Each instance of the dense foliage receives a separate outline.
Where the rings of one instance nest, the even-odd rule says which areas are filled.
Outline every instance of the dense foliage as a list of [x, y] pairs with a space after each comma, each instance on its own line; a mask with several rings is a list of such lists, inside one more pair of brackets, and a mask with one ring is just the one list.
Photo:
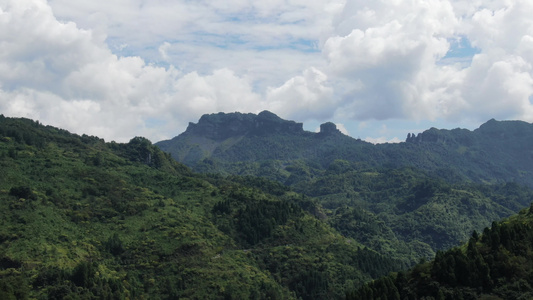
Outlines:
[[[490, 294], [494, 290], [483, 290], [479, 285], [495, 284], [501, 274], [497, 270], [491, 282], [485, 275], [488, 268], [479, 257], [475, 257], [467, 264], [457, 248], [448, 252], [442, 252], [469, 240], [471, 233], [480, 231], [495, 221], [518, 212], [533, 201], [533, 157], [530, 152], [533, 147], [533, 125], [518, 121], [489, 121], [473, 131], [461, 129], [447, 130], [430, 129], [417, 135], [409, 134], [405, 143], [374, 145], [343, 135], [330, 123], [322, 125], [319, 133], [304, 132], [300, 124], [283, 120], [267, 111], [256, 115], [228, 114], [204, 115], [197, 124], [191, 123], [187, 131], [171, 140], [157, 143], [160, 148], [171, 153], [174, 158], [185, 163], [197, 172], [245, 176], [239, 178], [253, 178], [257, 176], [275, 180], [287, 188], [304, 195], [299, 206], [354, 241], [389, 257], [404, 267], [421, 260], [436, 257], [435, 273], [420, 271], [417, 276], [440, 276], [422, 284], [427, 290], [417, 290], [411, 286], [412, 293], [400, 289], [406, 285], [404, 273], [375, 282], [349, 297], [372, 299], [416, 299], [427, 297], [458, 299]], [[522, 286], [532, 278], [522, 271], [517, 278]], [[477, 270], [484, 273], [464, 280], [465, 273]], [[496, 292], [501, 297], [511, 299], [519, 293]], [[267, 225], [258, 236], [269, 236]], [[455, 291], [455, 285], [465, 285], [465, 290]], [[456, 278], [438, 285], [443, 278]], [[462, 265], [463, 269], [452, 271], [455, 265]], [[280, 192], [284, 188], [271, 186]], [[416, 266], [423, 269], [428, 263]]]
[[376, 171], [375, 172], [351, 170], [345, 166], [345, 170], [338, 174], [325, 174], [318, 179], [300, 183], [297, 188], [316, 198], [319, 203], [330, 211], [328, 222], [343, 234], [369, 247], [410, 263], [414, 263], [421, 257], [432, 258], [437, 250], [447, 249], [467, 240], [472, 231], [482, 229], [497, 220], [515, 213], [533, 201], [533, 194], [530, 189], [514, 183], [483, 185], [469, 183], [461, 184], [450, 184], [443, 180], [431, 178], [412, 168]]
[[400, 260], [407, 266], [417, 262], [420, 257], [432, 258], [438, 250], [447, 249], [467, 240], [473, 230], [480, 230], [495, 221], [515, 213], [533, 201], [533, 192], [522, 184], [532, 185], [533, 161], [527, 151], [532, 147], [533, 126], [523, 122], [499, 122], [491, 120], [474, 131], [457, 129], [451, 130], [438, 130], [433, 128], [417, 136], [409, 134], [406, 143], [374, 145], [342, 135], [331, 123], [323, 124], [319, 133], [306, 132], [291, 121], [286, 121], [268, 112], [257, 114], [226, 114], [204, 115], [197, 124], [191, 124], [186, 132], [171, 140], [157, 143], [159, 147], [171, 153], [173, 157], [189, 165], [196, 171], [205, 173], [234, 174], [251, 178], [258, 176], [274, 180], [310, 198], [315, 204], [310, 212], [322, 218], [341, 233], [368, 247]]
[[[446, 170], [382, 162], [386, 153], [362, 141], [355, 141], [356, 148], [329, 123], [318, 135], [305, 133], [297, 123], [287, 123], [271, 114], [263, 113], [259, 123], [251, 116], [243, 116], [239, 122], [255, 125], [252, 139], [237, 139], [227, 131], [222, 139], [210, 140], [194, 137], [210, 147], [218, 143], [225, 149], [213, 147], [214, 156], [204, 156], [194, 167], [208, 173], [198, 175], [144, 138], [136, 137], [125, 144], [105, 141], [96, 137], [80, 136], [30, 120], [0, 117], [0, 299], [341, 299], [345, 298], [418, 299], [424, 297], [464, 299], [491, 295], [508, 299], [531, 296], [531, 214], [527, 211], [504, 222], [492, 222], [513, 214], [533, 202], [533, 192], [519, 183], [501, 181], [488, 172], [485, 178], [488, 184], [475, 180], [483, 169], [477, 165], [470, 180], [451, 163]], [[426, 137], [411, 137], [402, 147], [426, 147]], [[429, 142], [439, 146], [457, 143], [438, 136]], [[421, 258], [434, 258], [433, 262], [419, 264], [409, 271], [401, 273]], [[401, 150], [395, 154], [400, 161], [414, 154]], [[501, 131], [484, 127], [487, 134], [501, 136]], [[470, 133], [461, 131], [461, 141], [467, 140]], [[471, 141], [466, 153], [480, 145]], [[444, 251], [461, 243], [469, 241], [465, 246]], [[270, 124], [273, 130], [265, 130], [260, 124]], [[189, 151], [188, 161], [199, 158]], [[232, 130], [240, 134], [246, 131], [234, 126]], [[303, 140], [295, 139], [291, 133], [303, 136]], [[508, 174], [515, 172], [511, 163]]]
[[76, 135], [26, 119], [13, 119], [0, 116], [0, 258], [0, 299], [174, 299], [181, 298], [204, 299], [292, 299], [343, 298], [346, 290], [403, 267], [397, 259], [387, 257], [340, 234], [321, 218], [324, 210], [311, 199], [291, 191], [283, 185], [254, 177], [231, 177], [195, 175], [186, 167], [176, 162], [144, 138], [136, 137], [126, 144], [107, 143], [96, 137]]
[[347, 293], [347, 299], [420, 299], [424, 297], [428, 299], [531, 299], [533, 295], [533, 207], [523, 210], [519, 214], [500, 222], [494, 222], [490, 228], [485, 228], [482, 234], [474, 232], [466, 245], [446, 251], [439, 251], [433, 261], [420, 263], [407, 272], [399, 272], [369, 283], [357, 290]]

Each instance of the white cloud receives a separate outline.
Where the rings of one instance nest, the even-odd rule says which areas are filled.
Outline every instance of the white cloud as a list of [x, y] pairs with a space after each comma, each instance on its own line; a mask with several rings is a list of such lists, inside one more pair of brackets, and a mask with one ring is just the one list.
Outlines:
[[99, 37], [95, 37], [90, 30], [81, 30], [73, 23], [62, 23], [57, 21], [44, 1], [30, 1], [24, 0], [2, 4], [0, 37], [3, 41], [0, 56], [1, 108], [7, 115], [30, 117], [80, 133], [94, 134], [109, 139], [124, 141], [136, 135], [145, 135], [156, 139], [172, 136], [173, 132], [158, 133], [158, 129], [149, 127], [147, 120], [154, 118], [161, 118], [174, 126], [183, 128], [188, 122], [206, 112], [244, 110], [258, 110], [258, 96], [252, 92], [250, 83], [245, 79], [237, 77], [229, 69], [214, 70], [211, 75], [200, 76], [195, 72], [183, 75], [172, 67], [166, 69], [147, 64], [142, 58], [133, 56], [121, 57], [112, 54]]
[[[533, 22], [530, 17], [533, 10], [533, 2], [520, 0], [501, 2], [478, 1], [473, 3], [462, 1], [399, 1], [392, 2], [371, 2], [351, 1], [347, 3], [337, 23], [337, 35], [327, 39], [324, 48], [324, 54], [330, 64], [331, 80], [342, 80], [346, 82], [358, 82], [358, 86], [342, 93], [343, 103], [338, 115], [361, 120], [370, 119], [384, 120], [394, 118], [418, 119], [448, 119], [457, 121], [468, 119], [483, 121], [493, 117], [502, 119], [517, 118], [533, 121], [533, 107], [529, 100], [533, 94], [533, 85], [531, 65], [533, 61]], [[481, 51], [465, 69], [463, 65], [443, 65], [438, 62], [450, 49], [449, 39], [457, 39], [464, 36]]]
[[481, 120], [493, 117], [502, 119], [517, 118], [533, 121], [533, 106], [529, 100], [533, 93], [533, 75], [532, 71], [533, 55], [533, 46], [531, 42], [533, 34], [533, 22], [530, 17], [533, 10], [533, 2], [517, 0], [504, 3], [492, 3], [489, 7], [481, 8], [474, 13], [468, 24], [466, 33], [472, 44], [482, 49], [482, 53], [475, 56], [471, 66], [465, 70], [465, 77], [460, 88], [462, 96], [469, 105], [469, 109], [464, 112], [465, 117], [470, 117]]
[[[231, 70], [224, 69], [214, 71], [212, 75], [202, 77], [196, 73], [190, 73], [181, 78], [175, 84], [172, 100], [176, 105], [176, 113], [184, 110], [196, 116], [200, 116], [206, 112], [214, 112], [223, 111], [227, 112], [236, 111], [246, 112], [258, 110], [259, 96], [252, 92], [250, 83], [245, 79], [235, 76]], [[180, 106], [186, 102], [186, 107]]]
[[431, 103], [424, 99], [431, 92], [435, 77], [441, 77], [436, 62], [446, 54], [449, 49], [447, 38], [451, 37], [458, 22], [449, 3], [444, 1], [397, 1], [393, 3], [372, 2], [364, 4], [359, 1], [349, 1], [346, 5], [337, 29], [341, 35], [334, 36], [327, 40], [324, 47], [324, 53], [329, 63], [330, 71], [338, 77], [359, 82], [359, 86], [346, 92], [343, 97], [345, 101], [344, 115], [358, 119], [380, 119], [421, 117], [434, 117], [436, 113]]
[[[145, 135], [154, 140], [171, 137], [182, 131], [188, 122], [198, 119], [202, 114], [223, 111], [258, 112], [267, 107], [287, 116], [306, 118], [323, 118], [332, 103], [332, 90], [327, 85], [327, 76], [317, 69], [311, 67], [277, 87], [270, 88], [264, 98], [254, 90], [254, 83], [245, 75], [239, 76], [229, 68], [217, 68], [203, 75], [195, 71], [184, 73], [172, 66], [165, 68], [150, 64], [139, 56], [118, 56], [112, 53], [101, 36], [96, 35], [90, 30], [79, 29], [76, 24], [59, 22], [44, 1], [21, 0], [4, 3], [0, 19], [5, 25], [0, 31], [4, 41], [0, 59], [0, 67], [5, 71], [0, 74], [2, 97], [0, 106], [8, 115], [30, 117], [80, 133], [94, 134], [109, 139], [125, 141], [136, 135]], [[164, 58], [168, 58], [173, 46], [166, 42], [157, 49]], [[163, 124], [163, 128], [153, 128], [154, 119]]]
[[350, 133], [342, 123], [336, 123], [337, 129], [342, 133], [346, 135], [350, 135]]
[[171, 47], [171, 44], [167, 42], [164, 42], [158, 49], [159, 53], [164, 61], [168, 61], [169, 57], [168, 55], [168, 51]]
[[[107, 139], [126, 140], [136, 135], [144, 135], [155, 141], [179, 134], [189, 121], [196, 121], [202, 114], [223, 111], [258, 112], [267, 108], [283, 117], [300, 121], [341, 122], [351, 129], [363, 124], [377, 120], [443, 120], [459, 122], [485, 121], [490, 118], [533, 120], [533, 19], [533, 2], [525, 0], [491, 1], [404, 0], [384, 1], [275, 0], [266, 2], [245, 0], [215, 1], [145, 1], [17, 0], [0, 0], [0, 108], [6, 115], [30, 117], [80, 133], [96, 134]], [[446, 57], [459, 40], [469, 41], [476, 49], [468, 59]], [[388, 132], [385, 138], [390, 141], [392, 133]]]
[[280, 115], [287, 118], [304, 119], [314, 118], [321, 120], [326, 119], [332, 116], [336, 106], [334, 101], [332, 88], [327, 85], [327, 76], [322, 72], [314, 68], [309, 68], [303, 72], [302, 76], [297, 76], [290, 79], [284, 84], [277, 88], [273, 88], [268, 91], [266, 97], [268, 103], [268, 107], [273, 111], [279, 112]]

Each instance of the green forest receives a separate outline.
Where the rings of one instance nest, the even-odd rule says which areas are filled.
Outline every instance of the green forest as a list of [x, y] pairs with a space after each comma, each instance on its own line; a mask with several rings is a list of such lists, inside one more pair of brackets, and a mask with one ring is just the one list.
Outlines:
[[[384, 160], [393, 152], [356, 140], [347, 140], [330, 126], [317, 136], [301, 131], [295, 122], [286, 123], [271, 114], [263, 114], [263, 123], [275, 129], [248, 134], [245, 127], [236, 133], [219, 131], [220, 135], [207, 138], [201, 130], [178, 147], [187, 150], [187, 166], [175, 160], [175, 154], [142, 137], [134, 137], [127, 143], [106, 142], [98, 137], [75, 134], [28, 119], [0, 117], [0, 299], [422, 299], [478, 299], [515, 299], [531, 297], [531, 213], [526, 209], [533, 201], [533, 191], [526, 180], [502, 180], [496, 162], [471, 164], [471, 172], [442, 147], [467, 147], [448, 136], [446, 144], [437, 144], [450, 160], [448, 168], [441, 168], [434, 155], [432, 159], [410, 151], [439, 152], [411, 137], [395, 155], [396, 162]], [[505, 174], [528, 174], [527, 163], [518, 171], [508, 166]], [[210, 146], [213, 156], [189, 151]], [[472, 154], [481, 145], [472, 142], [463, 152]], [[303, 139], [297, 141], [291, 134], [301, 135]], [[514, 154], [499, 154], [512, 160]]]
[[434, 259], [429, 262], [421, 262], [408, 271], [395, 272], [387, 276], [371, 282], [356, 290], [348, 292], [346, 299], [422, 299], [481, 299], [533, 299], [533, 293], [533, 206], [510, 218], [497, 222], [493, 222], [490, 228], [485, 228], [482, 233], [474, 232], [466, 244], [446, 251], [438, 251]]
[[107, 143], [96, 137], [80, 136], [30, 120], [0, 117], [0, 214], [0, 299], [292, 299], [343, 298], [346, 290], [402, 267], [401, 262], [385, 256], [339, 233], [330, 225], [309, 212], [316, 207], [314, 202], [280, 184], [263, 179], [194, 174], [186, 167], [176, 162], [144, 138], [134, 138], [127, 144]]
[[430, 259], [440, 250], [448, 249], [466, 241], [474, 230], [481, 230], [492, 222], [514, 214], [532, 202], [533, 156], [529, 153], [533, 147], [533, 125], [519, 121], [489, 121], [473, 131], [463, 129], [443, 130], [432, 128], [417, 135], [409, 134], [405, 143], [373, 145], [340, 133], [332, 122], [323, 124], [319, 133], [305, 132], [301, 123], [284, 120], [272, 113], [265, 111], [258, 114], [224, 113], [205, 115], [196, 123], [191, 123], [185, 132], [170, 140], [158, 142], [156, 145], [197, 172], [205, 174], [214, 173], [229, 176], [261, 177], [276, 181], [311, 200], [315, 205], [309, 212], [319, 217], [343, 235], [383, 254], [401, 261], [409, 267], [423, 257]]

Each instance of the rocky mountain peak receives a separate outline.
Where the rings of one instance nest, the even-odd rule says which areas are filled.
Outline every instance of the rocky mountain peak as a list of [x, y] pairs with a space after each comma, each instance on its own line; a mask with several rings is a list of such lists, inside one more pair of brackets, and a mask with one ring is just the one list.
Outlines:
[[203, 115], [197, 123], [190, 123], [186, 131], [187, 134], [201, 136], [215, 140], [224, 140], [231, 137], [249, 134], [256, 134], [260, 135], [278, 133], [299, 133], [303, 132], [303, 124], [292, 121], [283, 120], [274, 113], [267, 111], [262, 111], [257, 115], [250, 113], [241, 113], [237, 112], [231, 113], [220, 113]]
[[337, 128], [336, 124], [335, 124], [331, 122], [327, 122], [320, 125], [320, 133], [323, 134], [334, 134], [341, 133]]

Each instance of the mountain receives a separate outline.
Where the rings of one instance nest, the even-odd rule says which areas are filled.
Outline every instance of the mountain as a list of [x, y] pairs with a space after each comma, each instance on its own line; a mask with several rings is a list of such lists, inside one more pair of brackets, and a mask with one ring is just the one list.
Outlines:
[[531, 279], [533, 275], [533, 206], [510, 218], [497, 222], [493, 222], [491, 228], [485, 228], [482, 234], [474, 232], [466, 244], [446, 251], [438, 252], [434, 260], [420, 263], [408, 271], [395, 273], [370, 283], [356, 290], [347, 293], [347, 299], [492, 299], [533, 299], [533, 288]]
[[533, 169], [533, 125], [522, 121], [497, 121], [492, 119], [473, 131], [463, 129], [445, 130], [430, 129], [416, 136], [412, 135], [406, 139], [407, 143], [400, 145], [404, 153], [415, 149], [419, 152], [430, 151], [424, 159], [431, 162], [418, 161], [416, 166], [425, 169], [431, 169], [433, 163], [433, 169], [442, 168], [445, 163], [450, 165], [449, 169], [453, 170], [464, 177], [477, 182], [508, 182], [512, 181], [533, 187], [531, 176]]
[[[401, 261], [385, 256], [342, 235], [319, 217], [322, 209], [309, 199], [278, 183], [255, 177], [201, 175], [191, 172], [189, 168], [175, 161], [145, 138], [136, 137], [124, 144], [108, 143], [97, 137], [74, 134], [27, 119], [7, 118], [0, 115], [0, 295], [0, 299], [242, 299], [343, 299], [347, 288], [357, 286], [405, 266]], [[280, 130], [287, 130], [286, 123], [279, 124]]]
[[417, 135], [409, 134], [404, 143], [373, 145], [340, 133], [332, 123], [323, 123], [319, 133], [303, 131], [301, 124], [284, 120], [267, 111], [257, 114], [221, 113], [202, 116], [197, 124], [191, 123], [185, 132], [170, 140], [155, 143], [160, 148], [198, 172], [266, 177], [275, 180], [308, 197], [324, 211], [323, 219], [332, 227], [368, 247], [409, 264], [416, 262], [422, 255], [430, 259], [439, 250], [450, 248], [466, 240], [474, 230], [481, 230], [493, 221], [509, 216], [530, 204], [533, 200], [531, 189], [533, 185], [533, 156], [533, 125], [518, 121], [489, 121], [473, 131], [464, 129], [442, 130], [432, 128]]
[[[494, 221], [513, 214], [533, 202], [533, 191], [515, 182], [462, 181], [462, 173], [422, 170], [399, 158], [415, 155], [407, 151], [397, 153], [398, 167], [381, 162], [388, 150], [342, 135], [331, 122], [322, 125], [320, 133], [306, 133], [298, 123], [283, 120], [268, 112], [259, 115], [241, 114], [237, 123], [233, 114], [223, 114], [189, 126], [189, 138], [203, 141], [187, 151], [207, 155], [194, 167], [223, 173], [198, 174], [179, 162], [144, 138], [135, 136], [127, 143], [107, 143], [98, 137], [74, 134], [27, 119], [0, 117], [0, 299], [247, 299], [343, 299], [365, 284], [392, 272], [403, 270], [422, 257], [441, 257], [444, 250], [468, 240], [474, 230], [481, 231]], [[402, 144], [405, 149], [457, 145], [449, 141], [421, 139]], [[518, 290], [530, 274], [515, 266], [529, 266], [519, 256], [509, 259], [517, 273]], [[509, 240], [517, 230], [502, 230], [500, 240]], [[474, 151], [480, 142], [475, 142], [464, 153]], [[260, 169], [268, 178], [253, 176]]]
[[[268, 160], [277, 160], [310, 159], [317, 158], [320, 154], [317, 146], [325, 143], [332, 145], [344, 142], [352, 143], [354, 140], [344, 135], [338, 131], [333, 123], [322, 124], [320, 133], [312, 133], [303, 130], [303, 124], [284, 120], [269, 111], [263, 111], [257, 115], [251, 114], [233, 113], [229, 114], [221, 113], [202, 116], [197, 124], [190, 122], [186, 131], [172, 140], [159, 142], [155, 144], [164, 151], [169, 153], [177, 160], [193, 167], [206, 161], [235, 162], [252, 162]], [[358, 142], [363, 145], [368, 143]]]
[[259, 114], [221, 113], [202, 116], [197, 124], [190, 123], [186, 131], [173, 139], [156, 143], [163, 151], [170, 153], [177, 160], [200, 172], [214, 172], [263, 176], [291, 185], [290, 177], [299, 171], [290, 169], [291, 163], [300, 160], [316, 169], [324, 170], [337, 159], [359, 164], [361, 168], [389, 168], [414, 167], [435, 176], [450, 180], [486, 183], [507, 182], [512, 181], [533, 187], [533, 125], [522, 121], [502, 121], [490, 120], [473, 131], [464, 129], [442, 130], [432, 128], [417, 135], [409, 134], [405, 142], [396, 144], [381, 144], [375, 145], [344, 135], [338, 131], [333, 123], [322, 123], [320, 133], [315, 133], [304, 131], [301, 123], [284, 120], [265, 110]]

